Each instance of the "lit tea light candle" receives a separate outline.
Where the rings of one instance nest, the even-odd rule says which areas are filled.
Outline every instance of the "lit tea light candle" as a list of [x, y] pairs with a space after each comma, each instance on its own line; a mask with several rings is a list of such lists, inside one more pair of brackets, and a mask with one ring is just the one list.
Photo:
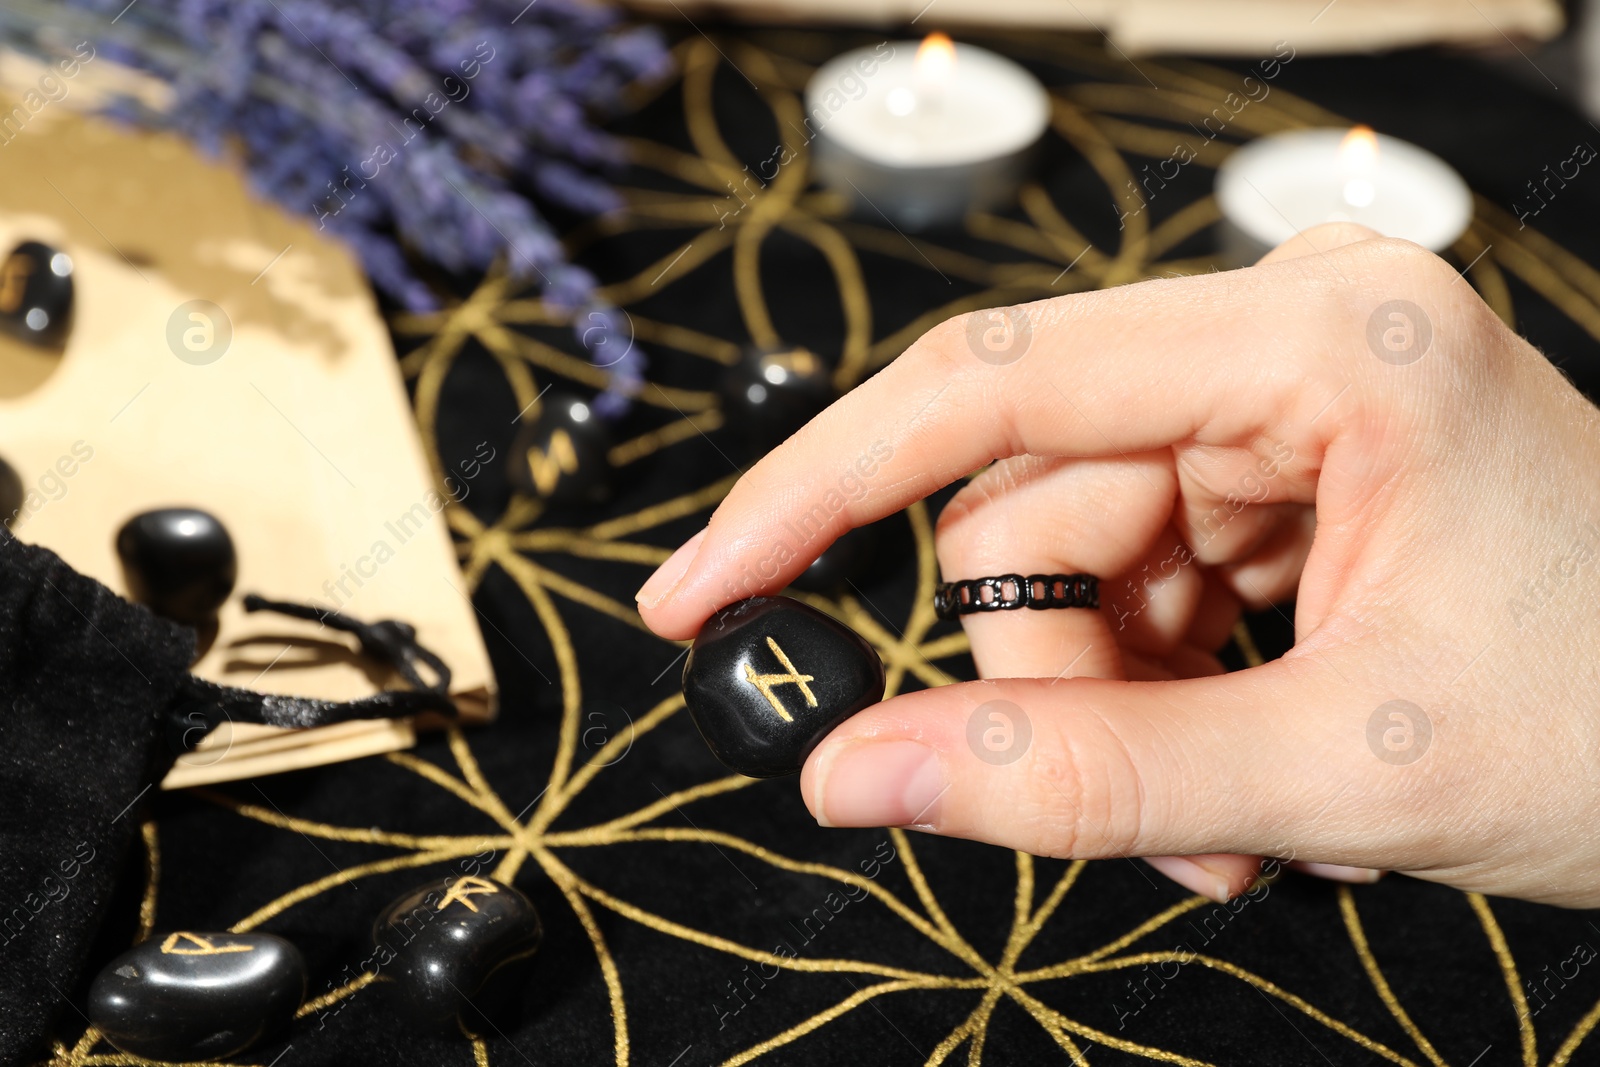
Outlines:
[[1360, 126], [1348, 131], [1329, 129], [1298, 130], [1259, 138], [1234, 151], [1217, 170], [1216, 195], [1222, 215], [1221, 242], [1224, 257], [1235, 263], [1252, 263], [1269, 249], [1309, 227], [1329, 221], [1354, 221], [1389, 236], [1407, 239], [1437, 252], [1448, 249], [1470, 225], [1473, 212], [1471, 192], [1459, 174], [1437, 156], [1405, 141]]
[[939, 32], [920, 42], [886, 43], [840, 55], [819, 68], [806, 89], [807, 133], [814, 141], [814, 170], [826, 185], [849, 198], [858, 214], [888, 217], [895, 225], [910, 229], [957, 222], [971, 210], [991, 210], [1008, 204], [1026, 176], [1031, 150], [1049, 124], [1050, 102], [1044, 87], [1020, 65], [985, 49], [955, 43]]

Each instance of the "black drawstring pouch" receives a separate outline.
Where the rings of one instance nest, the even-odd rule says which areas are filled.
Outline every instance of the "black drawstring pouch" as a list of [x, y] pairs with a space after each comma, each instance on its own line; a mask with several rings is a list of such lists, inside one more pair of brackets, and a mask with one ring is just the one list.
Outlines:
[[[77, 573], [47, 549], [22, 543], [0, 528], [0, 1063], [23, 1063], [48, 1053], [48, 1035], [78, 981], [140, 821], [138, 813], [178, 756], [222, 720], [305, 728], [358, 718], [402, 716], [428, 711], [453, 716], [447, 667], [416, 642], [413, 628], [396, 620], [368, 624], [313, 608], [246, 597], [247, 610], [270, 610], [316, 620], [356, 635], [364, 653], [389, 664], [414, 687], [347, 703], [269, 695], [203, 681], [188, 673], [196, 649], [196, 633], [117, 596], [100, 583]], [[419, 664], [434, 677], [424, 680]]]

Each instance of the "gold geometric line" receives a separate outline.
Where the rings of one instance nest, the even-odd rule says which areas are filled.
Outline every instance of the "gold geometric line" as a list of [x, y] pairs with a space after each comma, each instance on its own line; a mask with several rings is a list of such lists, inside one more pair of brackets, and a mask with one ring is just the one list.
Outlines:
[[621, 916], [660, 933], [741, 958], [795, 971], [818, 973], [858, 973], [925, 983], [931, 988], [961, 989], [986, 987], [990, 982], [982, 978], [966, 979], [937, 975], [863, 961], [830, 958], [816, 959], [780, 956], [770, 952], [754, 949], [722, 937], [706, 933], [654, 914], [618, 898], [577, 876], [552, 856], [548, 862], [562, 871], [564, 877], [571, 878], [575, 888], [585, 896]]
[[774, 211], [782, 211], [787, 206], [781, 204], [768, 207], [768, 202], [776, 193], [769, 191], [758, 195], [750, 218], [737, 226], [733, 252], [733, 274], [735, 297], [744, 321], [745, 329], [756, 346], [767, 348], [781, 345], [781, 340], [771, 319], [762, 290], [759, 267], [762, 242], [775, 224]]
[[1402, 1067], [1421, 1067], [1417, 1063], [1327, 1014], [1305, 1000], [1270, 981], [1227, 961], [1198, 954], [1163, 951], [1116, 958], [1083, 966], [1078, 973], [1104, 973], [1153, 963], [1184, 962], [1196, 964], [1228, 974], [1289, 1005], [1325, 1027]]
[[636, 338], [660, 346], [670, 347], [683, 352], [705, 358], [725, 366], [730, 366], [738, 362], [742, 352], [742, 346], [718, 337], [675, 324], [650, 319], [630, 313]]
[[1055, 254], [1052, 258], [1067, 263], [1080, 263], [1083, 273], [1099, 282], [1111, 265], [1111, 260], [1061, 214], [1047, 192], [1039, 184], [1030, 182], [1020, 190], [1019, 202], [1039, 234], [1054, 246]]
[[[659, 565], [670, 557], [671, 550], [649, 545], [623, 541], [608, 541], [598, 540], [579, 534], [572, 534], [561, 548], [567, 554], [575, 557], [613, 562], [625, 562], [654, 567]], [[520, 537], [528, 535], [516, 535], [512, 540], [513, 547], [521, 548]]]
[[1098, 949], [1055, 965], [1017, 974], [1013, 977], [1020, 983], [1046, 980], [1072, 974], [1137, 941], [1189, 911], [1215, 902], [1199, 895], [1187, 898], [1139, 924], [1137, 927]]
[[190, 791], [192, 795], [227, 809], [240, 816], [279, 828], [322, 839], [384, 845], [422, 851], [450, 846], [464, 840], [464, 835], [436, 835], [426, 836], [395, 833], [372, 828], [345, 827], [307, 820], [258, 807], [206, 788], [197, 788]]
[[463, 1036], [467, 1038], [472, 1049], [474, 1060], [474, 1067], [490, 1067], [487, 1044], [481, 1036], [470, 1031], [463, 1020], [458, 1016], [456, 1021], [459, 1029]]
[[474, 805], [487, 813], [508, 832], [516, 834], [520, 829], [515, 817], [487, 780], [460, 726], [452, 723], [446, 727], [445, 734], [448, 746], [467, 783], [479, 799], [480, 803]]
[[665, 448], [700, 435], [715, 431], [724, 424], [721, 410], [712, 409], [684, 417], [614, 446], [608, 453], [608, 460], [613, 467], [621, 467], [647, 457]]
[[[507, 336], [513, 355], [533, 365], [582, 384], [602, 389], [610, 383], [610, 372], [525, 334], [510, 332]], [[714, 393], [667, 387], [648, 381], [634, 399], [641, 403], [676, 410], [680, 412], [705, 410], [718, 402]]]
[[904, 674], [909, 671], [930, 688], [951, 684], [957, 680], [953, 676], [921, 658], [912, 645], [888, 632], [854, 597], [847, 594], [838, 599], [839, 613], [845, 622], [877, 648], [886, 665], [885, 698], [898, 694]]
[[1059, 1013], [1053, 1013], [1041, 1004], [1035, 1006], [1020, 1000], [1016, 1001], [1032, 1015], [1035, 1020], [1058, 1045], [1067, 1052], [1076, 1067], [1089, 1067], [1089, 1061], [1059, 1021]]
[[631, 163], [649, 168], [676, 178], [690, 185], [698, 185], [710, 191], [725, 193], [727, 181], [740, 173], [737, 166], [730, 170], [697, 155], [679, 150], [663, 144], [630, 137], [619, 137], [618, 141], [626, 152]]
[[[1475, 213], [1479, 221], [1499, 232], [1501, 238], [1494, 242], [1497, 247], [1514, 247], [1532, 257], [1535, 262], [1547, 263], [1551, 272], [1582, 294], [1592, 305], [1600, 302], [1600, 271], [1537, 229], [1526, 226], [1512, 214], [1480, 194], [1474, 197]], [[1523, 225], [1523, 229], [1513, 229], [1517, 225]]]
[[1221, 219], [1220, 207], [1214, 195], [1208, 195], [1181, 208], [1152, 228], [1148, 245], [1148, 256], [1154, 260], [1185, 240]]
[[1242, 655], [1247, 667], [1253, 668], [1261, 666], [1265, 661], [1245, 620], [1241, 619], [1234, 624], [1232, 631], [1232, 639]]
[[[651, 821], [694, 801], [729, 792], [733, 792], [759, 784], [760, 780], [738, 775], [731, 775], [672, 793], [635, 811], [600, 824], [576, 830], [546, 834], [542, 838], [549, 847], [560, 845], [585, 846], [604, 843], [614, 835]], [[548, 823], [542, 815], [530, 824], [530, 828], [540, 832]]]
[[988, 1025], [995, 1007], [1004, 988], [1000, 986], [994, 986], [986, 992], [973, 1019], [972, 1040], [969, 1050], [968, 1067], [981, 1067], [982, 1057], [988, 1031]]
[[872, 339], [872, 312], [859, 259], [850, 244], [835, 227], [797, 212], [779, 221], [780, 227], [808, 242], [824, 256], [835, 278], [843, 313], [845, 329], [840, 359], [832, 380], [835, 388], [843, 392], [858, 384], [865, 372]]
[[1399, 1002], [1386, 979], [1372, 951], [1362, 925], [1351, 888], [1342, 884], [1338, 889], [1340, 909], [1351, 942], [1375, 990], [1391, 1014], [1427, 1058], [1438, 1067], [1447, 1067], [1446, 1063]]
[[738, 473], [724, 477], [701, 488], [644, 508], [635, 513], [607, 520], [589, 527], [587, 532], [593, 537], [601, 540], [613, 539], [641, 532], [714, 506], [724, 498], [738, 479]]
[[[613, 752], [628, 753], [639, 738], [652, 730], [685, 706], [685, 699], [681, 691], [664, 699], [637, 720], [631, 720], [625, 730], [614, 740], [602, 745], [572, 777], [563, 790], [568, 799], [580, 793], [599, 771], [612, 762]], [[529, 820], [529, 828], [539, 833], [549, 824], [536, 816]]]
[[[1113, 196], [1128, 212], [1119, 250], [1106, 269], [1101, 285], [1115, 285], [1119, 275], [1141, 259], [1148, 235], [1148, 225], [1144, 199], [1125, 160], [1085, 112], [1072, 101], [1052, 95], [1051, 126], [1077, 150], [1097, 173]], [[1067, 224], [1047, 196], [1024, 205], [1032, 208], [1029, 213], [1047, 232]], [[1033, 210], [1042, 210], [1042, 214], [1035, 215]]]
[[1066, 1031], [1094, 1042], [1155, 1061], [1179, 1064], [1185, 1067], [1215, 1067], [1215, 1065], [1168, 1051], [1124, 1040], [1076, 1021], [1049, 1007], [1017, 986], [1008, 986], [1005, 991], [1019, 1004], [1030, 1011], [1046, 1030], [1067, 1048], [1075, 1063], [1087, 1067], [1088, 1061], [1066, 1035]]
[[514, 834], [521, 828], [514, 823], [507, 825], [499, 818], [498, 810], [467, 784], [431, 762], [409, 753], [389, 753], [385, 757], [388, 761], [441, 787], [500, 824], [502, 829]]
[[949, 940], [949, 947], [965, 959], [981, 973], [993, 974], [993, 968], [982, 957], [958, 932], [941, 907], [918, 862], [909, 838], [899, 827], [890, 828], [891, 838], [904, 866], [904, 870], [927, 914]]
[[929, 940], [966, 962], [970, 962], [945, 935], [891, 892], [872, 880], [826, 864], [790, 859], [745, 839], [724, 832], [687, 828], [653, 828], [629, 831], [616, 831], [595, 839], [572, 840], [572, 835], [552, 835], [544, 839], [551, 848], [561, 845], [601, 845], [642, 841], [695, 842], [730, 848], [747, 854], [782, 870], [822, 877], [865, 890]]
[[[1059, 235], [1043, 233], [1039, 227], [983, 212], [972, 212], [967, 217], [966, 224], [969, 234], [997, 244], [1002, 244], [1021, 252], [1065, 266], [1077, 259], [1076, 254], [1067, 252]], [[1085, 239], [1083, 245], [1084, 254], [1080, 262], [1086, 271], [1098, 268], [1102, 272], [1107, 258]]]
[[157, 822], [153, 819], [147, 819], [141, 823], [141, 835], [144, 847], [146, 883], [139, 908], [139, 926], [133, 943], [141, 943], [149, 938], [155, 927], [157, 906], [157, 900], [161, 866]]
[[916, 650], [923, 659], [931, 661], [971, 652], [970, 640], [964, 631], [957, 631], [933, 640], [920, 643], [916, 646]]
[[682, 252], [668, 252], [631, 278], [596, 289], [596, 297], [610, 302], [617, 306], [624, 306], [663, 290], [676, 280], [692, 272], [718, 255], [734, 243], [739, 231], [736, 226], [723, 229], [712, 227], [700, 231], [688, 240]]
[[1512, 231], [1493, 228], [1482, 218], [1484, 208], [1480, 205], [1480, 216], [1486, 235], [1494, 237], [1494, 257], [1504, 269], [1521, 279], [1594, 338], [1600, 339], [1600, 313], [1593, 298], [1551, 264], [1560, 264], [1551, 254], [1559, 248], [1541, 235], [1530, 237], [1536, 231], [1526, 230], [1523, 236], [1514, 236]]
[[1600, 1021], [1600, 1000], [1584, 1015], [1558, 1049], [1549, 1063], [1549, 1067], [1568, 1067], [1571, 1057]]
[[688, 135], [692, 144], [702, 158], [738, 175], [746, 172], [743, 164], [726, 145], [717, 129], [712, 94], [715, 78], [722, 56], [716, 46], [708, 39], [695, 40], [684, 60], [681, 82], [681, 94]]
[[1464, 262], [1468, 263], [1472, 283], [1484, 301], [1508, 327], [1515, 329], [1515, 315], [1512, 297], [1504, 275], [1493, 256], [1487, 255], [1490, 245], [1479, 230], [1488, 231], [1475, 223], [1452, 247], [1452, 251]]
[[1052, 916], [1067, 893], [1075, 883], [1086, 866], [1087, 861], [1079, 860], [1073, 862], [1058, 880], [1047, 899], [1033, 914], [1028, 923], [1028, 927], [1022, 945], [1024, 950]]
[[378, 975], [376, 971], [365, 972], [343, 985], [319, 997], [306, 1001], [297, 1009], [295, 1017], [302, 1018], [320, 1011], [358, 992], [377, 979]]
[[[773, 1050], [801, 1038], [874, 998], [886, 994], [910, 989], [925, 988], [923, 984], [913, 980], [885, 981], [860, 989], [835, 1005], [724, 1061], [720, 1067], [741, 1067]], [[930, 1065], [938, 1061], [929, 1059]]]
[[1035, 887], [1033, 857], [1027, 853], [1018, 850], [1014, 854], [1017, 876], [1012, 927], [998, 969], [1002, 973], [1008, 973], [1025, 943], [1025, 933], [1029, 925]]
[[511, 838], [479, 838], [453, 848], [411, 853], [346, 868], [285, 893], [229, 927], [231, 933], [244, 933], [273, 918], [287, 909], [314, 897], [331, 888], [351, 882], [359, 878], [475, 854], [488, 846], [507, 847], [515, 843]]
[[630, 1042], [624, 993], [619, 970], [602, 932], [591, 910], [576, 888], [577, 878], [547, 850], [540, 848], [534, 850], [534, 857], [563, 894], [583, 927], [596, 954], [608, 992], [612, 1016], [617, 1067], [626, 1067], [630, 1054]]
[[1522, 1054], [1524, 1067], [1536, 1067], [1536, 1039], [1531, 1016], [1515, 962], [1511, 955], [1503, 932], [1493, 914], [1487, 899], [1480, 893], [1467, 893], [1467, 899], [1485, 933], [1498, 962], [1514, 1008], [1518, 1015]]
[[[548, 593], [554, 593], [653, 636], [636, 609], [531, 561], [518, 553], [494, 551], [495, 562], [513, 578], [532, 601], [535, 588], [539, 591], [539, 596], [548, 601]], [[565, 630], [562, 626], [563, 645], [570, 653], [570, 638], [565, 638]], [[558, 664], [561, 663], [561, 652], [557, 651]]]

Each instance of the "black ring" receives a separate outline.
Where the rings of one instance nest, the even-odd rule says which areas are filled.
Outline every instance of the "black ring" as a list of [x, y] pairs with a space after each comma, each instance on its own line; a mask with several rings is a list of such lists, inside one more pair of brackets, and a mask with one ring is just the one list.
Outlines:
[[1099, 608], [1098, 578], [1092, 574], [1029, 575], [1010, 574], [945, 583], [936, 587], [934, 600], [937, 617], [948, 620], [975, 613], [1027, 608], [1035, 610], [1062, 608]]

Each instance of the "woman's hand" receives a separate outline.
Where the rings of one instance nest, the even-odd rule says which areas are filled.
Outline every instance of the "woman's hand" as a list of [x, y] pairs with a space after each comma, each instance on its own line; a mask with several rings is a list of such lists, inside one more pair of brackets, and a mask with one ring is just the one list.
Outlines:
[[[640, 591], [643, 618], [663, 637], [691, 638], [713, 610], [744, 597], [778, 591], [844, 530], [880, 518], [998, 459], [960, 491], [939, 519], [938, 552], [945, 577], [1085, 571], [1102, 576], [1101, 611], [1007, 612], [963, 618], [983, 680], [900, 696], [849, 719], [812, 754], [800, 781], [807, 805], [825, 826], [904, 825], [1058, 857], [1193, 856], [1152, 861], [1190, 887], [1219, 896], [1245, 888], [1260, 854], [1346, 868], [1394, 869], [1466, 889], [1576, 906], [1600, 906], [1600, 417], [1552, 365], [1499, 321], [1450, 265], [1416, 247], [1343, 225], [1310, 230], [1254, 268], [1063, 297], [1006, 310], [980, 313], [946, 322], [752, 468], [710, 520]], [[1278, 662], [1224, 676], [1215, 658], [1240, 610], [1296, 598], [1296, 646]]]

